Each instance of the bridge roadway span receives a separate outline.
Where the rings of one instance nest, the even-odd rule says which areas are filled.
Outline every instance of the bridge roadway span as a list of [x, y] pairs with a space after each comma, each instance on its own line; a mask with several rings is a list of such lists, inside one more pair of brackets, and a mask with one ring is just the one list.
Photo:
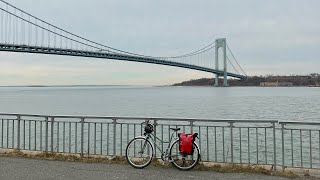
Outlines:
[[[126, 54], [122, 54], [106, 52], [101, 52], [87, 51], [68, 49], [64, 49], [45, 47], [22, 45], [4, 44], [0, 44], [0, 51], [15, 52], [25, 53], [48, 54], [54, 55], [73, 56], [108, 59], [121, 60], [127, 61], [147, 63], [163, 65], [171, 66], [190, 69], [207, 72], [217, 74], [221, 76], [225, 75], [223, 71], [213, 69], [199, 66], [182, 63], [170, 61], [163, 60], [152, 57], [142, 56], [135, 56]], [[245, 76], [227, 72], [227, 76], [243, 79], [245, 78]]]
[[[248, 180], [287, 180], [287, 178], [282, 177], [268, 176], [260, 174], [232, 173], [222, 173], [211, 171], [199, 171], [195, 170], [189, 171], [181, 171], [174, 168], [164, 168], [152, 166], [152, 165], [144, 169], [136, 169], [128, 165], [122, 164], [102, 164], [94, 163], [72, 162], [57, 161], [21, 158], [0, 156], [0, 179], [11, 180], [23, 179], [26, 180], [51, 180], [59, 179], [57, 180], [83, 179], [98, 180], [102, 179], [111, 180], [115, 179], [122, 180], [120, 179], [135, 180], [164, 180], [162, 179], [171, 180], [178, 180], [182, 179], [187, 180], [241, 180], [245, 179]], [[307, 179], [311, 180], [312, 178]]]

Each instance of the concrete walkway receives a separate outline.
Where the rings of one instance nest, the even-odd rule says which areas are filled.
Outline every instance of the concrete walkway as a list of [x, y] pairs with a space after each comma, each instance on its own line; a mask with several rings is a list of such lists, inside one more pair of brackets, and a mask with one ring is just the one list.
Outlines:
[[[7, 157], [0, 156], [0, 180], [17, 180], [21, 179], [28, 180], [43, 180], [82, 179], [89, 179], [91, 180], [106, 179], [110, 180], [115, 179], [146, 180], [178, 180], [182, 179], [186, 180], [190, 179], [195, 180], [195, 179], [206, 180], [224, 180], [228, 179], [235, 180], [233, 179], [250, 180], [274, 180], [272, 179], [280, 180], [284, 180], [288, 178], [280, 177], [268, 176], [257, 174], [222, 173], [207, 171], [180, 171], [174, 168], [165, 168], [150, 166], [144, 169], [137, 169], [133, 168], [129, 165], [113, 164], [98, 164], [94, 163], [72, 162], [56, 161], [32, 159], [25, 158]], [[300, 180], [304, 178], [296, 178]], [[310, 179], [309, 177], [304, 179]]]

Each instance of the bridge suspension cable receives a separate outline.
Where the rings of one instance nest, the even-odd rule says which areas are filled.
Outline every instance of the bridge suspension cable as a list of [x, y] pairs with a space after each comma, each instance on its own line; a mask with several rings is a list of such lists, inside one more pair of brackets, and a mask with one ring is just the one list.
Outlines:
[[[183, 55], [162, 57], [150, 56], [143, 55], [122, 50], [101, 44], [85, 38], [65, 30], [32, 15], [3, 0], [0, 0], [0, 32], [1, 36], [0, 45], [0, 51], [26, 52], [33, 53], [52, 54], [100, 58], [113, 59], [149, 63], [167, 65], [192, 69], [219, 74], [224, 74], [219, 68], [215, 69], [214, 62], [216, 44], [213, 42], [206, 46], [195, 51], [184, 54]], [[244, 77], [236, 71], [238, 74], [229, 73], [230, 76], [241, 78]], [[243, 71], [239, 64], [235, 58], [229, 47], [228, 48], [233, 58], [241, 69]], [[233, 63], [232, 65], [235, 70], [236, 68]], [[232, 63], [230, 58], [228, 62]]]
[[[143, 55], [126, 51], [125, 51], [108, 46], [90, 40], [75, 34], [63, 29], [56, 26], [30, 14], [11, 4], [3, 0], [0, 0], [0, 1], [13, 8], [14, 12], [16, 11], [20, 11], [22, 16], [22, 18], [15, 14], [17, 13], [12, 13], [7, 10], [5, 10], [1, 8], [1, 10], [11, 15], [11, 16], [8, 17], [14, 16], [28, 23], [28, 28], [30, 28], [28, 31], [28, 41], [33, 38], [32, 37], [32, 27], [29, 25], [33, 25], [37, 28], [48, 31], [48, 41], [50, 41], [50, 33], [54, 34], [67, 39], [71, 41], [69, 46], [72, 46], [72, 41], [84, 45], [103, 51], [111, 51], [109, 52], [115, 51], [115, 53], [122, 53], [137, 56], [165, 59], [172, 58], [177, 58], [189, 56], [194, 55], [197, 53], [202, 53], [198, 51], [204, 50], [205, 51], [206, 49], [214, 44], [214, 42], [203, 48], [194, 52], [182, 55], [170, 57], [156, 57]], [[74, 39], [74, 38], [78, 38], [80, 39], [89, 42], [85, 43]], [[66, 33], [66, 35], [63, 35], [55, 32], [57, 30], [61, 32]], [[41, 26], [37, 25], [37, 21], [38, 21], [42, 22], [43, 26]], [[31, 22], [29, 18], [34, 18], [35, 23]], [[28, 19], [23, 18], [23, 14], [27, 15]], [[43, 28], [44, 24], [48, 26], [48, 28]], [[98, 46], [95, 46], [88, 44], [88, 43], [91, 43]], [[56, 36], [54, 36], [54, 43], [56, 40]], [[37, 37], [38, 32], [36, 30], [35, 32]], [[52, 29], [54, 30], [50, 30], [50, 27], [54, 28]], [[73, 38], [72, 37], [68, 37], [68, 35], [73, 36]], [[11, 22], [10, 19], [9, 22]]]
[[[36, 26], [37, 25], [31, 22], [30, 23], [30, 18], [32, 18], [43, 23], [43, 26], [47, 24], [48, 28], [49, 29], [38, 26], [36, 27], [39, 27], [52, 33], [68, 39], [79, 43], [79, 41], [74, 39], [72, 39], [75, 38], [77, 38], [102, 47], [90, 46], [101, 50], [105, 50], [104, 51], [109, 49], [109, 51], [113, 50], [114, 51], [127, 54], [141, 56], [145, 56], [143, 55], [142, 55], [125, 51], [107, 46], [90, 40], [60, 28], [52, 24], [47, 22], [28, 13], [9, 3], [3, 0], [0, 0], [0, 1], [11, 7], [15, 10], [17, 10], [24, 14], [28, 16], [28, 20], [25, 19], [17, 16], [16, 17], [21, 19], [29, 23], [29, 25], [31, 24]], [[50, 27], [53, 27], [52, 28], [60, 31], [61, 32], [66, 33], [66, 35], [61, 35], [63, 34], [56, 33], [50, 30]], [[1, 10], [12, 15], [14, 14], [10, 12], [8, 10], [5, 10], [1, 8]], [[67, 37], [68, 35], [72, 36], [74, 37], [73, 38]], [[88, 45], [89, 44], [83, 43], [84, 45]]]
[[[47, 37], [48, 42], [48, 46], [50, 46], [52, 42], [50, 42], [51, 40], [50, 33], [60, 36], [64, 38], [72, 41], [75, 42], [94, 48], [101, 49], [98, 47], [96, 47], [92, 45], [81, 42], [77, 40], [72, 39], [68, 37], [57, 33], [52, 30], [50, 30], [50, 26], [47, 27], [49, 28], [46, 28], [42, 26], [40, 26], [35, 23], [31, 22], [30, 18], [28, 18], [28, 20], [18, 16], [8, 11], [1, 8], [0, 9], [1, 10], [5, 12], [10, 15], [9, 18], [9, 31], [10, 32], [12, 27], [11, 28], [11, 23], [10, 18], [11, 20], [11, 16], [13, 16], [22, 20], [28, 23], [28, 45], [32, 45], [33, 41], [32, 43], [33, 38], [32, 37], [33, 33], [39, 34], [36, 32], [38, 31], [32, 32], [32, 28], [31, 24], [32, 25], [38, 28], [39, 28], [48, 32], [48, 39]], [[12, 44], [16, 44], [15, 43], [14, 39], [15, 40], [14, 36], [15, 32], [14, 34], [15, 29], [13, 29], [12, 37]], [[54, 45], [55, 47], [56, 37], [56, 36], [54, 36]], [[11, 34], [9, 33], [9, 36], [11, 36]], [[72, 43], [71, 46], [72, 48]], [[36, 41], [35, 43], [37, 43]], [[10, 39], [11, 41], [11, 38]]]
[[228, 56], [226, 56], [226, 57], [228, 61], [236, 72], [239, 74], [240, 74], [233, 64], [230, 60]]
[[[25, 21], [21, 23], [27, 22], [28, 26], [28, 45], [32, 39], [32, 27], [31, 25], [35, 26], [36, 30], [35, 29], [36, 36], [34, 37], [38, 38], [38, 28], [42, 29], [44, 31], [48, 31], [48, 41], [52, 40], [50, 39], [50, 33], [67, 39], [71, 41], [69, 46], [72, 46], [72, 41], [84, 45], [103, 51], [108, 51], [112, 52], [112, 50], [116, 52], [128, 54], [138, 56], [154, 58], [166, 59], [171, 58], [178, 58], [190, 56], [198, 54], [211, 49], [214, 48], [214, 42], [210, 44], [205, 47], [193, 52], [177, 56], [165, 57], [159, 57], [147, 56], [118, 49], [95, 42], [75, 34], [68, 31], [60, 28], [39, 18], [34, 16], [7, 2], [3, 0], [0, 0], [2, 2], [6, 4], [7, 8], [5, 11], [3, 8], [1, 8], [2, 12], [6, 12], [8, 17], [8, 14], [10, 19], [12, 15], [13, 16], [19, 18], [23, 21]], [[17, 11], [21, 12], [21, 17], [17, 15], [16, 14], [16, 13], [9, 12], [8, 7], [8, 6], [13, 8], [14, 12]], [[88, 43], [82, 42], [78, 40], [77, 40], [73, 38], [78, 38], [82, 40], [87, 41]], [[41, 26], [37, 24], [38, 20], [43, 25]], [[27, 15], [28, 19], [26, 19], [22, 16]], [[30, 18], [34, 19], [35, 22], [31, 22]], [[56, 36], [53, 36], [54, 40], [55, 43], [56, 41]], [[98, 45], [96, 46], [90, 45], [89, 43], [93, 43], [91, 44]], [[43, 28], [46, 24], [47, 28]], [[56, 31], [60, 31], [61, 33], [57, 33]], [[50, 27], [54, 28], [51, 31]], [[62, 33], [66, 33], [65, 35], [62, 35]], [[74, 37], [68, 37], [68, 35], [72, 36]], [[9, 19], [9, 23], [11, 22]], [[43, 36], [42, 34], [42, 38], [44, 38]], [[60, 38], [60, 42], [62, 41]], [[54, 46], [56, 45], [54, 42]], [[9, 27], [11, 28], [10, 24]], [[49, 44], [51, 43], [50, 41]]]
[[[237, 64], [238, 66], [244, 74], [246, 77], [247, 75], [244, 71], [235, 57], [228, 44], [227, 43], [227, 48], [231, 54], [233, 58]], [[240, 73], [236, 70], [239, 75]], [[230, 63], [231, 63], [231, 62], [229, 59]], [[233, 64], [232, 66], [234, 67]]]
[[208, 45], [198, 50], [194, 51], [190, 53], [185, 54], [177, 56], [170, 56], [158, 57], [161, 58], [178, 58], [191, 56], [196, 55], [209, 50], [213, 49], [215, 46], [214, 47], [215, 42], [213, 42]]

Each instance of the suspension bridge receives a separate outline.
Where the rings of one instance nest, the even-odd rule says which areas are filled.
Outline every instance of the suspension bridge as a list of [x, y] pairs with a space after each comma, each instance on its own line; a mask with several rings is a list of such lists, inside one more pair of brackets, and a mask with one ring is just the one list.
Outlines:
[[[238, 62], [226, 41], [226, 38], [217, 39], [212, 43], [198, 50], [178, 56], [163, 57], [147, 56], [122, 50], [98, 43], [58, 27], [48, 22], [36, 17], [5, 1], [0, 0], [0, 22], [0, 51], [10, 52], [44, 54], [68, 56], [72, 56], [98, 58], [146, 63], [171, 66], [201, 71], [215, 74], [215, 86], [219, 86], [218, 80], [220, 76], [224, 76], [223, 86], [228, 86], [227, 77], [243, 79], [247, 76]], [[223, 67], [221, 69], [220, 58], [222, 56], [222, 63]], [[228, 70], [229, 64], [234, 69]], [[219, 50], [222, 54], [219, 54]]]

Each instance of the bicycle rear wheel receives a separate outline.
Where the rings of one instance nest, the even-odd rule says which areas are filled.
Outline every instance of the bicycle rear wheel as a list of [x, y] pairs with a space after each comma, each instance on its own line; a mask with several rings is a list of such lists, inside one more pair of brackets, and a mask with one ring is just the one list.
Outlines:
[[191, 155], [189, 155], [181, 154], [179, 150], [179, 140], [176, 140], [170, 148], [170, 152], [169, 150], [170, 156], [170, 160], [172, 161], [171, 163], [177, 168], [181, 170], [189, 170], [195, 167], [198, 163], [200, 159], [200, 150], [198, 146], [198, 145], [193, 142], [194, 150], [193, 154]]
[[147, 166], [151, 163], [153, 156], [153, 148], [150, 142], [146, 139], [142, 137], [138, 137], [133, 139], [128, 143], [126, 150], [126, 158], [129, 164], [134, 167], [137, 168], [143, 168]]

